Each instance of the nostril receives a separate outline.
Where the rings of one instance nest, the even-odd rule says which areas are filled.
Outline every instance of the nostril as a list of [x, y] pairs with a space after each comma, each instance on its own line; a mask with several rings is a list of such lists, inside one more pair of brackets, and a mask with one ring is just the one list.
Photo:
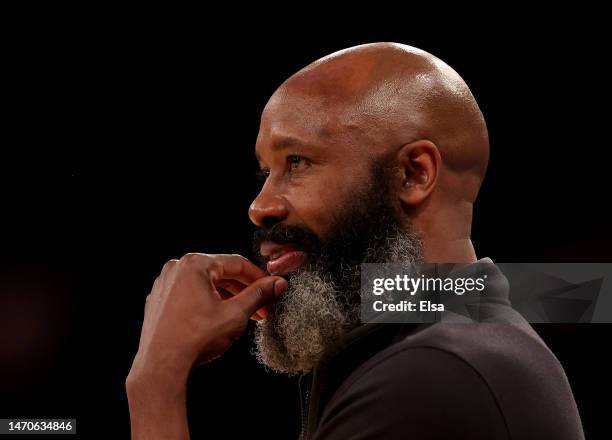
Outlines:
[[272, 216], [266, 216], [268, 217], [264, 217], [261, 221], [262, 225], [262, 228], [266, 228], [264, 229], [270, 228], [276, 224], [280, 222], [280, 219], [276, 217]]

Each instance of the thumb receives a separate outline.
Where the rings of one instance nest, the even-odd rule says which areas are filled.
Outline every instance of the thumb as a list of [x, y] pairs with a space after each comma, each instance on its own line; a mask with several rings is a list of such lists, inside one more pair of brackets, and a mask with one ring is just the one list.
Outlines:
[[288, 285], [287, 281], [283, 278], [276, 276], [268, 276], [259, 279], [243, 289], [240, 293], [228, 300], [239, 304], [248, 316], [253, 315], [257, 310], [274, 301], [279, 299], [286, 289]]

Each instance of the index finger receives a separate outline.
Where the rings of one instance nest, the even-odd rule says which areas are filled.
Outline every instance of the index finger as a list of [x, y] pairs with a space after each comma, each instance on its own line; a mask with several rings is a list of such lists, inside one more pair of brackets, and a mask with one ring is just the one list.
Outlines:
[[257, 280], [268, 275], [266, 272], [243, 256], [235, 254], [231, 255], [227, 254], [220, 254], [212, 256], [220, 265], [219, 270], [214, 272], [218, 279], [231, 279], [236, 280], [246, 285], [248, 285]]

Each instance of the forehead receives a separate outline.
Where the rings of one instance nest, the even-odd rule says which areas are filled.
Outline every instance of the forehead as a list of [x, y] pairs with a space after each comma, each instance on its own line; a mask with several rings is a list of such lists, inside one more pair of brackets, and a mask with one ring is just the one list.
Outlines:
[[263, 111], [256, 146], [256, 152], [261, 155], [271, 148], [293, 141], [296, 146], [305, 145], [311, 145], [333, 147], [335, 151], [349, 148], [354, 148], [356, 143], [355, 135], [360, 124], [356, 121], [351, 106], [325, 95], [319, 94], [310, 94], [305, 91], [285, 90], [280, 88], [270, 99]]

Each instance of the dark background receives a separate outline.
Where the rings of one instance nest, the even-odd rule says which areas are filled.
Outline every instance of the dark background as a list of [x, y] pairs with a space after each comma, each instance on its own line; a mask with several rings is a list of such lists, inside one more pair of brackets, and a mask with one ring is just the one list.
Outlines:
[[[0, 417], [76, 417], [80, 437], [128, 438], [130, 424], [123, 384], [137, 347], [145, 297], [164, 262], [188, 252], [248, 254], [253, 230], [246, 211], [257, 190], [253, 151], [260, 113], [268, 97], [287, 76], [319, 57], [348, 46], [372, 41], [396, 41], [423, 48], [451, 64], [468, 82], [488, 122], [491, 144], [490, 168], [475, 209], [473, 239], [479, 257], [488, 256], [499, 262], [521, 261], [610, 262], [609, 165], [605, 155], [609, 146], [603, 34], [590, 15], [575, 15], [560, 23], [549, 17], [533, 21], [525, 17], [505, 28], [479, 22], [449, 27], [430, 22], [422, 27], [389, 25], [372, 17], [371, 22], [312, 22], [308, 28], [293, 22], [253, 23], [247, 30], [230, 21], [224, 30], [210, 31], [211, 15], [201, 22], [132, 15], [127, 19], [96, 20], [90, 15], [51, 23], [41, 14], [23, 16], [6, 34], [3, 56], [4, 127], [1, 166], [0, 329]], [[296, 380], [266, 373], [249, 353], [251, 340], [248, 334], [221, 359], [194, 372], [190, 382], [189, 409], [193, 438], [201, 438], [213, 429], [229, 439], [248, 431], [256, 437], [293, 438], [299, 429]], [[608, 375], [612, 362], [604, 357], [612, 333], [610, 324], [591, 325], [541, 325], [536, 327], [567, 370], [588, 438], [603, 438], [611, 382]]]

